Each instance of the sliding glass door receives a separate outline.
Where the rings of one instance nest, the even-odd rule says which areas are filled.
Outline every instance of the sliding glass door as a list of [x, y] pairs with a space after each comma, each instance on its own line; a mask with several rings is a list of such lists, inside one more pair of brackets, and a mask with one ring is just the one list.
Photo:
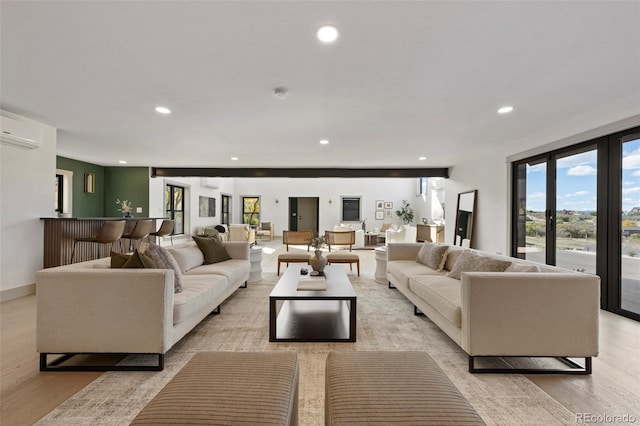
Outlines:
[[631, 134], [622, 139], [622, 175], [620, 221], [621, 225], [620, 252], [621, 277], [620, 296], [620, 305], [622, 309], [640, 315], [640, 134]]
[[555, 264], [562, 268], [595, 274], [596, 270], [597, 238], [597, 150], [592, 146], [586, 151], [571, 152], [555, 156], [556, 171], [555, 176], [555, 227], [554, 232]]
[[602, 308], [640, 321], [640, 128], [634, 128], [513, 163], [512, 246], [511, 252], [513, 256], [580, 272], [600, 275]]

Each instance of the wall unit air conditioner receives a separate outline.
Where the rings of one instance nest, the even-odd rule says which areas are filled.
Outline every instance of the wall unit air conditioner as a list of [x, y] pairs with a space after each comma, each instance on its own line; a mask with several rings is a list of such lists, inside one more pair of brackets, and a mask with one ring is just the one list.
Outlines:
[[24, 149], [33, 149], [42, 147], [43, 144], [42, 139], [41, 129], [34, 125], [9, 118], [8, 117], [0, 116], [0, 142], [3, 144], [13, 146]]
[[201, 178], [201, 186], [214, 189], [218, 189], [220, 186], [220, 180], [216, 178]]

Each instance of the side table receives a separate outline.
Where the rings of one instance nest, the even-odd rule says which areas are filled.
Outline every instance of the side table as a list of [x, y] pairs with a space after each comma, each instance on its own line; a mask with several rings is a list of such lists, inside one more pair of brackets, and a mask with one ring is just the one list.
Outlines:
[[387, 246], [382, 246], [384, 247], [379, 247], [373, 250], [375, 251], [376, 268], [374, 278], [377, 283], [386, 284], [388, 283], [387, 274]]
[[261, 265], [262, 259], [262, 247], [255, 246], [250, 248], [250, 253], [249, 257], [251, 269], [250, 270], [250, 276], [248, 280], [249, 283], [260, 281], [262, 278], [262, 269]]
[[368, 246], [376, 246], [378, 243], [378, 234], [376, 233], [366, 233], [364, 234], [365, 240], [365, 245]]

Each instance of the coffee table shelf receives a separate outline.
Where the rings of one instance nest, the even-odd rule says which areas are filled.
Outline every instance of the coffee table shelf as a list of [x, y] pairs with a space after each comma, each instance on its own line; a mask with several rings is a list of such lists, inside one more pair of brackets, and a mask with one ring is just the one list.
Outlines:
[[301, 266], [289, 266], [270, 294], [270, 318], [269, 341], [274, 342], [356, 342], [356, 294], [344, 269], [340, 266], [330, 265], [325, 268], [325, 278], [327, 282], [327, 290], [317, 291], [298, 291], [297, 286]]

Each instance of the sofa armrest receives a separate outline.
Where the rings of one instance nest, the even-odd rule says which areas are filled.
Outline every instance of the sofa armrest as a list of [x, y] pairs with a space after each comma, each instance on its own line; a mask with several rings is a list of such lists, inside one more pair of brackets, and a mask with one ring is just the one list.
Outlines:
[[462, 348], [470, 355], [557, 356], [574, 356], [579, 357], [594, 356], [598, 355], [598, 335], [600, 300], [600, 278], [596, 275], [572, 273], [486, 273], [463, 273], [461, 282]]
[[232, 259], [236, 259], [249, 260], [249, 250], [250, 246], [249, 242], [239, 241], [227, 241], [224, 243], [225, 248]]
[[172, 347], [174, 284], [174, 270], [158, 269], [68, 269], [61, 267], [39, 271], [36, 275], [37, 312], [36, 327], [36, 351], [43, 353], [164, 353]]
[[418, 252], [423, 245], [422, 243], [392, 243], [387, 246], [387, 261], [402, 260], [416, 260]]

